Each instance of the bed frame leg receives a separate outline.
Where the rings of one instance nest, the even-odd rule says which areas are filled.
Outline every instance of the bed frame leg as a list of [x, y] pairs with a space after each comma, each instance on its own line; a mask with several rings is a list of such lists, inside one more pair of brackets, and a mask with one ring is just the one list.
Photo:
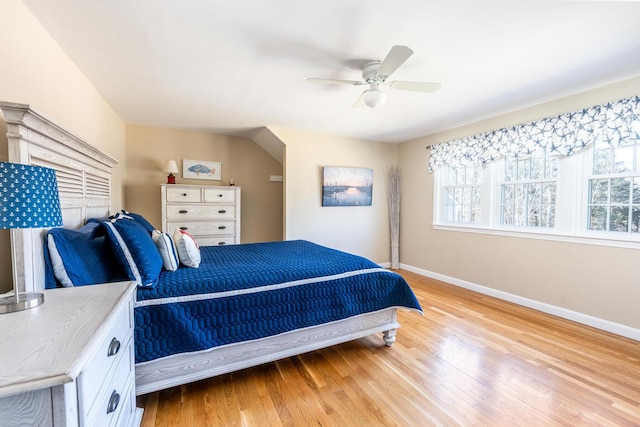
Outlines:
[[396, 340], [396, 334], [397, 330], [396, 329], [392, 329], [383, 332], [383, 337], [385, 344], [387, 347], [391, 347]]

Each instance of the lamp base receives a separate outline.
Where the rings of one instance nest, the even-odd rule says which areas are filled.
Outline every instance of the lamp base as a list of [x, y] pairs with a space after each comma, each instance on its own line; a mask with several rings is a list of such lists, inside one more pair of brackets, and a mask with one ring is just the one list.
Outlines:
[[29, 292], [27, 293], [21, 293], [12, 296], [0, 298], [0, 314], [16, 312], [36, 307], [44, 302], [44, 294]]

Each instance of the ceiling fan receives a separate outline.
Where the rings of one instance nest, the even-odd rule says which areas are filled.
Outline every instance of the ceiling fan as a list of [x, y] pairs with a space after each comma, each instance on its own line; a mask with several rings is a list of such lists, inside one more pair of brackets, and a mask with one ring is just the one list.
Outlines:
[[345, 84], [358, 86], [361, 85], [369, 85], [369, 89], [365, 90], [352, 107], [358, 107], [367, 106], [375, 108], [381, 105], [385, 102], [386, 96], [382, 89], [385, 85], [392, 89], [431, 93], [436, 91], [441, 87], [441, 83], [429, 82], [401, 81], [396, 81], [386, 82], [387, 78], [401, 66], [414, 52], [406, 46], [395, 45], [391, 49], [383, 61], [372, 61], [365, 64], [362, 69], [362, 76], [363, 80], [347, 80], [312, 78], [308, 78], [307, 81], [313, 83]]

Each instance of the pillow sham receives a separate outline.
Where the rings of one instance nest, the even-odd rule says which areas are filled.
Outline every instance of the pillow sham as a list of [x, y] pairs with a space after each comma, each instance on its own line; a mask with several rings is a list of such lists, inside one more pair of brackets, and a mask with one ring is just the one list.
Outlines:
[[121, 210], [122, 215], [131, 217], [132, 219], [144, 227], [149, 233], [150, 234], [152, 234], [155, 229], [156, 231], [156, 228], [147, 220], [141, 215], [136, 213], [132, 213], [125, 210]]
[[[126, 280], [127, 277], [114, 256], [109, 245], [103, 237], [92, 239], [95, 228], [102, 226], [98, 223], [89, 223], [79, 229], [53, 228], [46, 233], [45, 260], [45, 265], [47, 281], [46, 288], [52, 288], [57, 287], [56, 280], [64, 287], [80, 286]], [[49, 283], [52, 279], [49, 272], [53, 272], [53, 283]]]
[[108, 240], [121, 266], [131, 280], [135, 280], [139, 287], [152, 288], [156, 286], [163, 266], [163, 261], [159, 251], [147, 230], [141, 225], [130, 219], [118, 219], [103, 222], [107, 232]]
[[173, 238], [168, 234], [155, 229], [152, 234], [152, 237], [162, 257], [164, 270], [175, 271], [179, 268], [179, 259]]
[[178, 228], [175, 229], [173, 236], [177, 250], [180, 263], [188, 267], [196, 268], [199, 267], [201, 260], [201, 256], [198, 244], [192, 236], [185, 231]]

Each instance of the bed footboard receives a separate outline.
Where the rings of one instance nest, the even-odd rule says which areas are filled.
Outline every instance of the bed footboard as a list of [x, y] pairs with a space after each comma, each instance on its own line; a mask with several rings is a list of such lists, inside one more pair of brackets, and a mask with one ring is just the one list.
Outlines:
[[397, 321], [397, 308], [389, 308], [379, 311], [365, 314], [326, 324], [293, 331], [270, 337], [218, 347], [209, 350], [172, 356], [136, 365], [136, 394], [140, 395], [204, 379], [331, 346], [378, 333], [384, 333], [384, 343], [390, 347], [395, 341], [395, 334], [400, 325]]

